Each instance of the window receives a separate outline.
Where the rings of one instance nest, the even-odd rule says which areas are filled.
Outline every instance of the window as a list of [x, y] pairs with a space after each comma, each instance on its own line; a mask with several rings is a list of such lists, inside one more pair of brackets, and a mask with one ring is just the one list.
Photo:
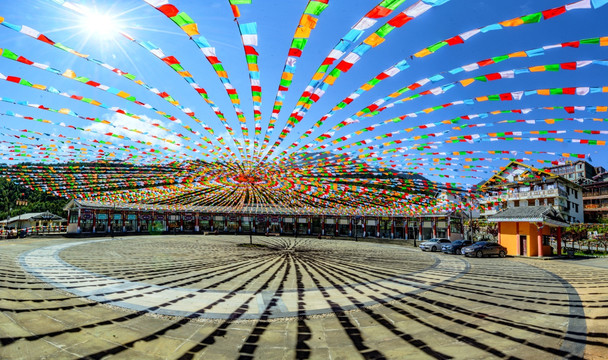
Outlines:
[[578, 199], [578, 191], [574, 191], [574, 195], [575, 199]]
[[548, 246], [550, 245], [551, 237], [548, 235], [543, 235], [543, 244], [544, 246]]
[[69, 223], [76, 224], [78, 221], [78, 210], [76, 209], [71, 209], [70, 212]]

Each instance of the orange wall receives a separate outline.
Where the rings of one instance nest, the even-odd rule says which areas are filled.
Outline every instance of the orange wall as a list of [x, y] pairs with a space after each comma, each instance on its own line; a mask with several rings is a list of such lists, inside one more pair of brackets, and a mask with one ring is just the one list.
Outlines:
[[[501, 244], [507, 248], [507, 255], [520, 255], [517, 251], [517, 247], [519, 236], [520, 235], [526, 235], [527, 239], [526, 242], [527, 256], [538, 256], [538, 231], [535, 224], [526, 222], [519, 222], [519, 234], [517, 232], [517, 223], [513, 222], [504, 222], [500, 224], [500, 232]], [[549, 226], [544, 226], [542, 229], [542, 235], [550, 235], [551, 231]], [[543, 246], [543, 255], [549, 255], [550, 247], [548, 246]]]
[[517, 240], [516, 223], [512, 222], [505, 222], [500, 224], [500, 233], [501, 245], [507, 247], [507, 255], [517, 255]]

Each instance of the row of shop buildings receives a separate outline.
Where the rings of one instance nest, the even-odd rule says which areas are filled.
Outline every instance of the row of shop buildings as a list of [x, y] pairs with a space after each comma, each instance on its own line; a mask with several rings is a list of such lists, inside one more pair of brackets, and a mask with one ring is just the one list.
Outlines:
[[112, 204], [90, 201], [72, 200], [65, 206], [68, 213], [68, 224], [67, 233], [74, 235], [140, 234], [153, 233], [241, 233], [324, 236], [355, 237], [372, 237], [394, 239], [428, 239], [434, 237], [442, 237], [454, 240], [463, 238], [464, 220], [465, 213], [458, 212], [435, 214], [422, 214], [418, 217], [410, 217], [390, 215], [347, 216], [333, 213], [322, 214], [306, 213], [299, 210], [283, 208], [279, 209], [267, 206], [253, 207], [246, 207], [237, 211], [231, 208], [195, 206], [177, 209], [166, 206], [139, 204]]

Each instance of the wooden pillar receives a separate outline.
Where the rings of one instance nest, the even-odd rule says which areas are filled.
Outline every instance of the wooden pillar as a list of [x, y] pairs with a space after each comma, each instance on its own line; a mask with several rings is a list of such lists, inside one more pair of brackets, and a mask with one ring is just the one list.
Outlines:
[[501, 244], [501, 222], [498, 222], [498, 244]]
[[516, 254], [518, 255], [522, 255], [521, 250], [521, 243], [519, 231], [519, 222], [516, 222], [516, 232], [517, 236], [516, 241]]
[[92, 223], [92, 228], [91, 232], [94, 233], [96, 232], [96, 222], [97, 212], [95, 211], [94, 210], [92, 214], [93, 218]]
[[419, 218], [419, 240], [422, 241], [422, 218]]
[[447, 218], [447, 227], [446, 231], [447, 237], [449, 240], [451, 237], [451, 218], [449, 215]]
[[[349, 223], [349, 236], [351, 236], [352, 238], [353, 234], [352, 228], [353, 226], [353, 221], [355, 221], [351, 216]], [[336, 225], [339, 221], [339, 219], [336, 219]], [[356, 223], [355, 225], [355, 232], [356, 230]], [[338, 229], [338, 226], [336, 226], [336, 229]]]
[[80, 225], [81, 221], [81, 210], [82, 209], [78, 208], [78, 213], [77, 228], [77, 232], [80, 233], [80, 229], [81, 229]]
[[376, 228], [376, 237], [380, 238], [380, 226], [381, 218], [379, 217], [375, 220], [377, 221]]
[[409, 218], [405, 218], [404, 225], [404, 238], [405, 240], [409, 240]]
[[363, 230], [362, 228], [363, 233], [363, 237], [367, 236], [366, 235], [367, 227], [367, 223], [366, 225], [367, 219], [365, 218], [361, 221], [363, 221]]
[[557, 232], [557, 255], [560, 256], [561, 256], [562, 252], [562, 228], [560, 227], [558, 227]]
[[394, 217], [391, 217], [391, 231], [390, 238], [393, 239], [394, 239], [395, 228], [394, 223]]
[[320, 218], [321, 224], [321, 235], [325, 235], [325, 218], [323, 217]]
[[307, 234], [310, 235], [311, 233], [311, 229], [312, 217], [307, 217]]
[[200, 212], [199, 214], [198, 212], [194, 214], [195, 218], [195, 232], [199, 232], [200, 228], [199, 220], [200, 214]]
[[[462, 234], [464, 239], [467, 239], [467, 238], [464, 225], [464, 219], [461, 212], [460, 223], [460, 228], [463, 234]], [[469, 240], [473, 241], [472, 240], [472, 239], [468, 239]]]
[[214, 231], [214, 214], [210, 214], [210, 221], [209, 219], [210, 229], [212, 231]]
[[437, 218], [432, 218], [432, 224], [433, 238], [436, 238], [437, 236]]
[[542, 257], [543, 256], [543, 252], [542, 233], [542, 225], [539, 227], [537, 224], [537, 235], [538, 257]]

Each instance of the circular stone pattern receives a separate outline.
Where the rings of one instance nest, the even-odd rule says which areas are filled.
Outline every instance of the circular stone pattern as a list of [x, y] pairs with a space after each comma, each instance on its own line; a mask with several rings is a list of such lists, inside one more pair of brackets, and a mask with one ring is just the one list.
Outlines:
[[467, 263], [459, 257], [447, 257], [441, 260], [437, 256], [398, 246], [389, 246], [358, 242], [306, 239], [256, 237], [254, 245], [239, 243], [244, 238], [222, 237], [180, 236], [93, 240], [43, 247], [24, 254], [20, 260], [27, 271], [53, 286], [98, 302], [157, 314], [198, 318], [235, 319], [277, 318], [319, 314], [350, 310], [399, 299], [456, 279], [468, 270]]
[[20, 239], [0, 241], [0, 359], [95, 359], [110, 358], [141, 359], [419, 359], [604, 359], [608, 349], [606, 322], [608, 315], [608, 264], [605, 259], [543, 260], [527, 258], [475, 258], [424, 252], [410, 247], [349, 241], [254, 236], [254, 247], [241, 244], [249, 238], [241, 236], [133, 236], [125, 239]]

